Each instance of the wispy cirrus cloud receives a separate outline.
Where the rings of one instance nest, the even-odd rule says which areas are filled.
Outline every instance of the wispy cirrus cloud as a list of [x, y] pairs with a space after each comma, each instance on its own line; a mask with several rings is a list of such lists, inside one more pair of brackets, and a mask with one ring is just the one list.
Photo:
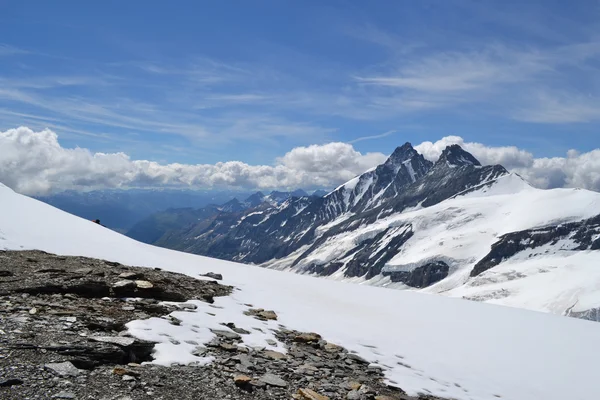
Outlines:
[[396, 133], [398, 131], [394, 130], [390, 130], [383, 133], [375, 135], [365, 136], [360, 137], [347, 142], [347, 143], [352, 144], [363, 141], [369, 140], [373, 140], [387, 137]]

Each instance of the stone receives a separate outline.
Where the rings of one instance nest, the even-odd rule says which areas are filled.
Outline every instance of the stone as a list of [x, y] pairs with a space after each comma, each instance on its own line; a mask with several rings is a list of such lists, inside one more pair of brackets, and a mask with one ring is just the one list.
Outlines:
[[324, 345], [324, 350], [328, 352], [334, 353], [335, 352], [339, 352], [343, 351], [343, 347], [340, 346], [332, 343], [329, 343], [329, 342]]
[[23, 384], [24, 382], [23, 380], [15, 378], [9, 378], [11, 379], [0, 380], [0, 387], [9, 387]]
[[127, 288], [132, 288], [136, 286], [136, 284], [134, 281], [130, 280], [121, 280], [119, 281], [118, 281], [111, 286], [114, 288], [120, 289]]
[[370, 363], [363, 358], [356, 354], [352, 353], [349, 353], [345, 355], [346, 360], [350, 360], [361, 364], [368, 364]]
[[134, 381], [135, 379], [135, 377], [131, 375], [123, 375], [122, 380], [125, 381]]
[[361, 394], [356, 390], [351, 390], [353, 391], [348, 392], [346, 396], [346, 399], [349, 400], [361, 400], [362, 398]]
[[196, 310], [197, 308], [198, 307], [194, 304], [190, 303], [184, 303], [182, 304], [177, 304], [177, 308], [178, 307], [182, 309], [189, 310]]
[[219, 346], [221, 348], [224, 350], [229, 351], [237, 351], [238, 347], [234, 345], [227, 343], [220, 343]]
[[266, 310], [268, 311], [263, 311], [258, 314], [258, 316], [267, 320], [277, 320], [277, 315], [274, 311], [270, 310]]
[[151, 282], [144, 280], [136, 280], [135, 283], [136, 287], [140, 289], [150, 289], [154, 287], [154, 286]]
[[378, 395], [380, 396], [375, 396], [375, 400], [397, 400], [392, 397], [385, 395]]
[[29, 314], [32, 315], [36, 314], [38, 312], [37, 308], [34, 307], [29, 310]]
[[124, 272], [117, 276], [120, 278], [123, 279], [131, 280], [135, 279], [139, 279], [143, 277], [141, 273], [130, 271], [126, 272]]
[[56, 363], [50, 363], [43, 365], [46, 369], [50, 370], [61, 377], [72, 377], [77, 376], [82, 372], [74, 366], [71, 362], [67, 361], [66, 362]]
[[318, 334], [314, 333], [302, 333], [294, 337], [294, 341], [304, 343], [314, 342], [318, 342], [321, 338], [322, 337]]
[[262, 355], [267, 358], [274, 360], [279, 360], [286, 359], [289, 357], [288, 356], [280, 352], [275, 351], [271, 350], [266, 350], [262, 352]]
[[277, 315], [274, 311], [270, 310], [258, 309], [252, 309], [252, 308], [247, 311], [244, 312], [245, 315], [253, 316], [261, 320], [277, 320]]
[[287, 382], [280, 377], [274, 374], [268, 373], [264, 375], [258, 380], [268, 385], [278, 387], [285, 387], [287, 386]]
[[234, 382], [236, 386], [245, 386], [249, 384], [252, 379], [252, 378], [249, 377], [245, 375], [238, 375], [234, 376]]
[[129, 337], [123, 337], [103, 336], [93, 336], [88, 338], [94, 341], [114, 344], [125, 347], [130, 346], [137, 341], [133, 338]]
[[267, 344], [271, 345], [272, 346], [277, 346], [277, 341], [276, 341], [272, 339], [266, 339]]
[[234, 340], [240, 340], [241, 336], [235, 332], [224, 330], [211, 329], [211, 332], [218, 336], [223, 337], [227, 339]]
[[75, 394], [74, 394], [70, 392], [62, 391], [52, 396], [52, 398], [61, 399], [74, 399], [76, 398]]
[[222, 280], [223, 278], [222, 274], [215, 273], [211, 272], [209, 272], [205, 274], [200, 274], [200, 276], [208, 277], [217, 280]]
[[327, 396], [322, 395], [318, 393], [313, 390], [304, 388], [299, 388], [298, 393], [300, 399], [311, 400], [328, 400], [331, 399]]

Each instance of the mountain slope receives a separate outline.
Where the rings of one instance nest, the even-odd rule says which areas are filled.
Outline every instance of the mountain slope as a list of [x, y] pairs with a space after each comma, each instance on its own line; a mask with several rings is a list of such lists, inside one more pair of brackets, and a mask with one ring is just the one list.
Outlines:
[[[185, 254], [144, 244], [16, 193], [0, 185], [0, 247], [11, 249], [39, 249], [60, 254], [102, 258], [130, 265], [157, 267], [194, 276], [211, 271], [224, 274], [224, 283], [237, 287], [232, 295], [208, 308], [198, 301], [199, 309], [176, 313], [182, 321], [178, 326], [164, 321], [144, 320], [132, 325], [132, 333], [148, 335], [161, 341], [156, 354], [158, 362], [195, 362], [199, 359], [191, 354], [194, 347], [182, 341], [169, 341], [170, 336], [205, 343], [215, 336], [204, 326], [218, 324], [208, 318], [223, 322], [243, 320], [244, 304], [273, 308], [279, 316], [278, 323], [300, 331], [317, 331], [330, 341], [343, 345], [384, 368], [387, 377], [412, 395], [421, 392], [458, 399], [495, 400], [499, 398], [515, 400], [545, 399], [552, 400], [587, 400], [596, 397], [596, 372], [600, 367], [600, 350], [596, 344], [600, 331], [600, 324], [550, 315], [406, 291], [388, 290], [362, 285], [353, 285]], [[257, 331], [247, 339], [262, 343], [266, 338]]]

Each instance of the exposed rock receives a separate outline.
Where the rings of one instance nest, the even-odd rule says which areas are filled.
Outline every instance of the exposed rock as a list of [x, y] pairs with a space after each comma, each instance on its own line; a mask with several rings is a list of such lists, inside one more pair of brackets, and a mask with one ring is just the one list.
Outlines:
[[143, 274], [139, 272], [129, 271], [125, 272], [124, 272], [118, 275], [119, 278], [126, 280], [142, 279], [143, 278]]
[[390, 270], [382, 269], [382, 276], [389, 276], [392, 282], [401, 282], [411, 287], [422, 288], [429, 286], [447, 277], [450, 269], [446, 263], [442, 261], [435, 261], [412, 269], [406, 270], [398, 269]]
[[296, 336], [294, 339], [297, 342], [301, 342], [305, 343], [312, 342], [317, 342], [321, 340], [321, 336], [318, 334], [314, 333], [310, 332], [312, 333], [302, 333]]
[[223, 278], [222, 274], [210, 272], [204, 274], [200, 274], [200, 276], [208, 277], [217, 280], [222, 280]]
[[329, 397], [320, 394], [310, 389], [302, 388], [298, 390], [298, 394], [299, 394], [301, 399], [310, 400], [329, 400]]
[[76, 395], [71, 392], [62, 391], [52, 396], [52, 398], [61, 399], [76, 399]]
[[50, 370], [60, 377], [72, 377], [77, 376], [82, 372], [74, 366], [71, 362], [67, 361], [66, 362], [56, 363], [49, 363], [44, 365], [45, 368]]
[[154, 287], [154, 286], [151, 282], [144, 280], [136, 280], [135, 283], [136, 287], [140, 289], [150, 289]]
[[345, 358], [348, 360], [356, 361], [355, 362], [363, 364], [369, 364], [369, 362], [360, 356], [356, 354], [352, 353], [349, 353], [345, 355]]
[[277, 315], [274, 311], [270, 310], [258, 309], [252, 309], [252, 308], [245, 312], [243, 312], [247, 315], [253, 316], [257, 318], [257, 319], [266, 320], [277, 320]]
[[267, 373], [260, 378], [259, 381], [263, 382], [268, 385], [279, 387], [285, 387], [287, 386], [287, 382], [275, 374]]
[[237, 375], [235, 376], [234, 377], [234, 383], [238, 386], [244, 386], [249, 385], [247, 384], [253, 379], [245, 375]]
[[136, 286], [136, 285], [135, 281], [125, 279], [116, 282], [111, 286], [116, 289], [128, 288], [132, 288]]
[[270, 350], [266, 350], [261, 353], [264, 357], [275, 360], [279, 360], [286, 359], [288, 358], [288, 356], [280, 352]]
[[220, 337], [221, 337], [232, 340], [240, 340], [241, 336], [235, 332], [224, 330], [211, 329], [211, 332]]
[[89, 339], [95, 341], [115, 344], [121, 346], [125, 346], [123, 347], [129, 346], [136, 342], [136, 339], [129, 337], [124, 337], [106, 336], [96, 337], [92, 336], [94, 337], [89, 337]]
[[8, 379], [0, 380], [0, 387], [9, 387], [23, 384], [24, 383], [23, 380], [19, 379], [11, 378], [13, 379]]

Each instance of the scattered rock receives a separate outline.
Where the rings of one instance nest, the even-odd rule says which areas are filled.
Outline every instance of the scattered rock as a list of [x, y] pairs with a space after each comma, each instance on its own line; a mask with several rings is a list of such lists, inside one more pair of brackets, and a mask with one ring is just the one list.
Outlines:
[[122, 337], [106, 336], [103, 336], [99, 337], [89, 337], [90, 340], [101, 342], [110, 343], [125, 347], [130, 346], [136, 342], [136, 339], [129, 337]]
[[286, 359], [288, 358], [288, 356], [280, 352], [275, 351], [271, 350], [266, 350], [261, 353], [264, 357], [275, 360], [279, 360]]
[[23, 380], [15, 378], [11, 378], [11, 379], [0, 380], [0, 387], [9, 387], [23, 384], [24, 383]]
[[235, 376], [234, 377], [234, 382], [236, 386], [245, 386], [253, 379], [245, 375], [237, 375]]
[[277, 320], [277, 315], [274, 311], [270, 310], [258, 309], [252, 309], [252, 308], [247, 311], [243, 313], [246, 315], [253, 316], [258, 319], [263, 320]]
[[113, 284], [112, 287], [117, 289], [134, 288], [136, 285], [137, 284], [133, 281], [131, 280], [120, 280]]
[[61, 399], [74, 399], [76, 398], [75, 394], [74, 394], [70, 392], [62, 391], [52, 396], [52, 398]]
[[347, 360], [351, 360], [361, 364], [368, 364], [370, 363], [363, 358], [356, 354], [353, 353], [349, 353], [345, 355], [345, 357]]
[[61, 377], [72, 377], [77, 376], [82, 372], [74, 366], [71, 362], [67, 361], [66, 362], [56, 363], [50, 363], [43, 365], [46, 369], [50, 370], [56, 374]]
[[331, 399], [327, 396], [322, 395], [310, 389], [302, 388], [298, 390], [298, 395], [300, 395], [300, 399], [311, 400], [327, 400]]
[[200, 276], [208, 277], [217, 280], [222, 280], [223, 278], [222, 274], [210, 272], [209, 272], [205, 274], [200, 274]]
[[322, 337], [318, 334], [314, 333], [302, 333], [298, 335], [293, 339], [297, 342], [309, 343], [310, 342], [318, 342], [321, 338]]
[[324, 350], [330, 352], [334, 353], [335, 352], [341, 352], [343, 349], [343, 347], [342, 347], [329, 342], [324, 345]]
[[285, 387], [287, 386], [287, 382], [275, 374], [268, 373], [264, 375], [258, 380], [268, 385], [274, 386], [277, 387]]
[[211, 329], [211, 332], [220, 337], [221, 337], [232, 340], [240, 340], [241, 336], [235, 332], [224, 330]]
[[142, 274], [138, 272], [128, 271], [129, 272], [124, 272], [117, 276], [122, 279], [129, 280], [139, 279], [143, 278], [143, 275]]
[[154, 286], [151, 282], [144, 280], [136, 280], [135, 283], [136, 287], [140, 289], [150, 289], [154, 287]]

